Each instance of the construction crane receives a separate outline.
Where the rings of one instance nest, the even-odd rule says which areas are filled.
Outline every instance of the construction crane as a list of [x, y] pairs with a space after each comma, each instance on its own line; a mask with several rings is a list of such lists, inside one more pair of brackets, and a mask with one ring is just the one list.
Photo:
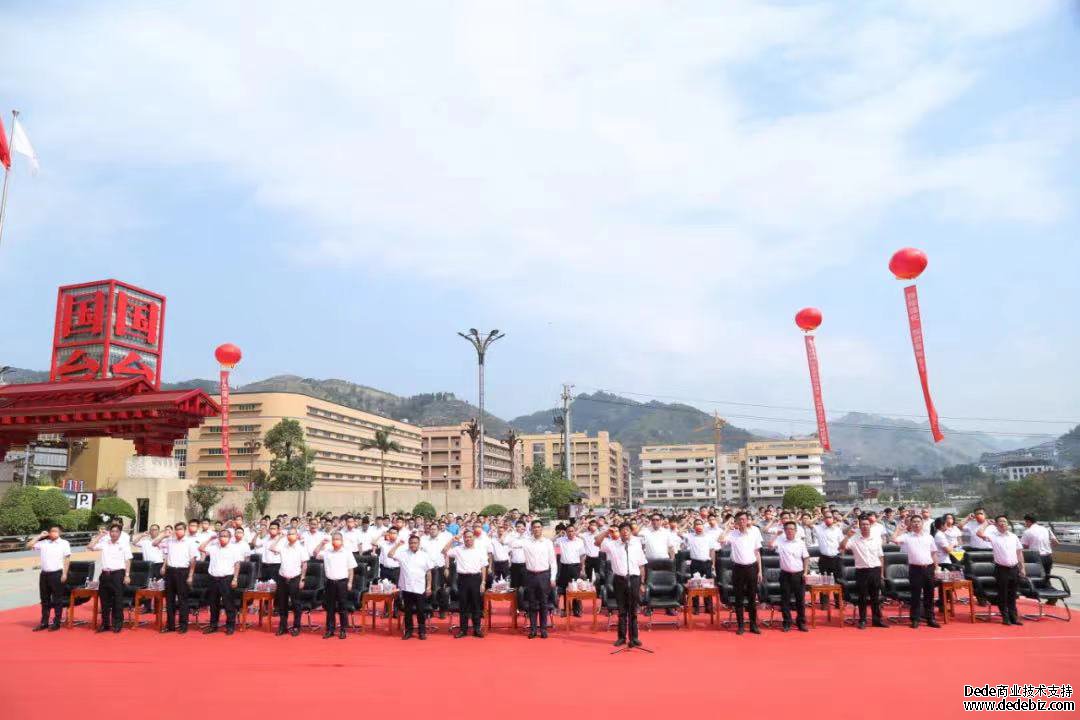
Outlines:
[[[714, 432], [714, 459], [716, 502], [717, 507], [721, 505], [721, 477], [722, 431], [723, 427], [729, 424], [727, 421], [720, 417], [717, 411], [714, 411], [714, 418], [711, 426]], [[710, 425], [706, 424], [692, 430], [692, 432], [698, 432], [709, 429]]]

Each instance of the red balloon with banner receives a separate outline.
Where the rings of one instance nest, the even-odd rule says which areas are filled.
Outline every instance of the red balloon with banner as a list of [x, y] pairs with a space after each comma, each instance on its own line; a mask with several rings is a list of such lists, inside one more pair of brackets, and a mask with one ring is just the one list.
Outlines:
[[215, 357], [220, 365], [220, 397], [222, 424], [221, 429], [221, 445], [226, 467], [227, 484], [232, 484], [233, 478], [231, 466], [229, 419], [229, 377], [230, 371], [242, 358], [241, 350], [237, 346], [226, 342], [215, 349]]
[[[914, 282], [904, 288], [905, 300], [917, 369], [928, 415], [931, 432], [935, 442], [939, 442], [945, 438], [941, 431], [938, 416], [931, 397], [928, 378], [920, 310], [916, 286]], [[898, 280], [914, 280], [924, 271], [928, 264], [928, 258], [924, 252], [915, 248], [904, 248], [894, 253], [889, 263], [889, 269]]]
[[826, 416], [822, 396], [818, 360], [813, 332], [819, 327], [822, 321], [822, 314], [819, 309], [809, 307], [801, 309], [795, 316], [796, 325], [805, 332], [805, 345], [811, 381], [819, 440], [825, 452], [831, 450]]

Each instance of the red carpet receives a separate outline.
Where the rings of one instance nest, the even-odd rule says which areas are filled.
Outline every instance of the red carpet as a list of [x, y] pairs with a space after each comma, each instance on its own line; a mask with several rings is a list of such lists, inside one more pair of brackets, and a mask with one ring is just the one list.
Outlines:
[[1013, 627], [984, 623], [953, 622], [941, 630], [896, 625], [884, 631], [819, 626], [807, 634], [763, 628], [763, 635], [737, 637], [731, 630], [658, 628], [642, 632], [643, 642], [657, 654], [609, 655], [615, 632], [559, 631], [544, 641], [497, 628], [484, 639], [447, 637], [444, 629], [423, 642], [388, 636], [383, 625], [342, 641], [307, 632], [297, 638], [275, 636], [252, 628], [233, 636], [161, 635], [148, 626], [118, 634], [95, 635], [85, 625], [54, 633], [30, 633], [39, 613], [37, 607], [0, 612], [0, 719], [9, 720], [36, 718], [193, 718], [229, 712], [243, 718], [272, 717], [301, 710], [305, 719], [346, 712], [391, 717], [506, 717], [514, 720], [626, 713], [632, 718], [685, 716], [688, 711], [736, 713], [759, 718], [792, 710], [814, 718], [827, 706], [834, 717], [904, 717], [911, 714], [911, 700], [940, 717], [961, 716], [964, 684], [1071, 684], [1080, 690], [1080, 624], [1046, 620]]

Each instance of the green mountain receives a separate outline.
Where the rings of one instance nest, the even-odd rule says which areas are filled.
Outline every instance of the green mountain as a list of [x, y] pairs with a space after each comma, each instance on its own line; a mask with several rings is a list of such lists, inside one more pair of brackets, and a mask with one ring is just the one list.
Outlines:
[[[605, 429], [636, 458], [642, 446], [660, 444], [713, 443], [713, 416], [689, 405], [654, 401], [643, 403], [608, 393], [597, 392], [592, 394], [580, 394], [571, 401], [571, 431], [593, 433]], [[530, 433], [556, 431], [553, 417], [562, 410], [547, 410], [519, 417], [510, 421], [510, 425], [523, 432]], [[722, 430], [722, 445], [725, 451], [736, 450], [756, 437], [742, 428], [729, 425]]]

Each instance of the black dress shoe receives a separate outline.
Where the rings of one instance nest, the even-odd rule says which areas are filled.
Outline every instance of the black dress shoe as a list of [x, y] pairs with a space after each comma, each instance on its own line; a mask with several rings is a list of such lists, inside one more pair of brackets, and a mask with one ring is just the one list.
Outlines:
[[911, 621], [909, 626], [913, 629], [918, 629], [920, 624], [917, 620], [915, 621]]
[[467, 631], [464, 629], [460, 629], [454, 634], [455, 639], [459, 639], [467, 636]]
[[809, 632], [807, 625], [804, 623], [797, 623], [796, 627], [799, 632]]
[[61, 629], [61, 624], [58, 622], [51, 624], [48, 629], [50, 633], [51, 632], [57, 631]]
[[782, 632], [789, 632], [792, 626], [788, 623], [784, 623], [781, 628]]
[[630, 647], [641, 647], [642, 645], [641, 641], [640, 640], [636, 638], [632, 638], [629, 642]]
[[122, 629], [122, 626], [117, 626], [112, 628], [112, 633], [116, 634], [120, 633]]
[[546, 629], [541, 629], [539, 632], [539, 637], [542, 639], [547, 639], [548, 637], [548, 633]]
[[182, 635], [187, 633], [188, 629], [186, 626], [180, 627], [177, 632]]
[[1012, 624], [1016, 626], [1022, 626], [1023, 622], [1018, 619], [1012, 619]]
[[927, 622], [927, 626], [932, 628], [939, 629], [941, 628], [941, 625], [935, 620], [928, 620]]
[[218, 628], [215, 626], [208, 626], [202, 630], [203, 634], [212, 634], [217, 632]]
[[413, 635], [413, 630], [409, 629], [406, 629], [403, 633], [402, 640], [406, 640], [410, 639]]
[[234, 634], [235, 632], [235, 627], [227, 626], [225, 631], [225, 635], [230, 636]]
[[343, 640], [347, 638], [347, 631], [344, 629], [340, 629], [338, 633], [338, 638]]
[[857, 624], [857, 629], [861, 630], [866, 628], [866, 624], [865, 620], [859, 620]]
[[31, 631], [36, 632], [47, 630], [49, 626], [45, 623], [43, 623], [34, 627]]
[[533, 639], [537, 637], [537, 632], [536, 630], [531, 628], [529, 631], [528, 635], [528, 639]]
[[300, 634], [300, 629], [296, 627], [292, 627], [289, 632], [292, 637], [298, 637]]
[[427, 634], [426, 630], [420, 630], [418, 634], [418, 638], [421, 640], [426, 640], [427, 638]]
[[473, 632], [473, 636], [479, 638], [483, 638], [484, 636], [484, 632], [479, 628], [474, 628]]
[[756, 623], [751, 623], [749, 627], [749, 633], [760, 635], [761, 632]]
[[743, 635], [745, 632], [744, 627], [740, 625], [737, 629], [736, 632], [737, 635]]
[[103, 633], [107, 632], [111, 629], [109, 626], [105, 626], [103, 625], [104, 626], [100, 626], [94, 631], [97, 633]]
[[878, 620], [872, 622], [873, 627], [885, 629], [889, 627], [884, 621]]
[[333, 629], [327, 629], [324, 633], [322, 637], [324, 638], [322, 639], [328, 639], [333, 637], [335, 633]]
[[174, 632], [174, 628], [164, 627], [159, 630], [160, 635], [161, 634], [165, 634], [169, 633]]
[[614, 642], [614, 646], [618, 647], [626, 644], [626, 640], [623, 638], [619, 638]]
[[279, 625], [279, 626], [275, 634], [277, 636], [281, 636], [285, 635], [288, 631], [287, 627], [283, 625]]

